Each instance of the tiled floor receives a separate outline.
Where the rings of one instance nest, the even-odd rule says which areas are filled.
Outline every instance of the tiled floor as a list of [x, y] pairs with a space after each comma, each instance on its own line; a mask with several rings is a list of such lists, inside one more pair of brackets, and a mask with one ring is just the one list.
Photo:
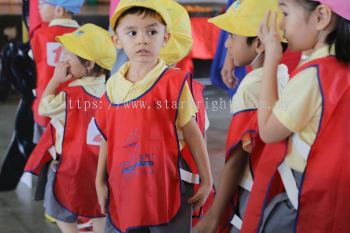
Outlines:
[[[58, 233], [59, 231], [55, 225], [47, 222], [44, 218], [43, 213], [42, 203], [33, 201], [33, 190], [28, 188], [24, 185], [20, 184], [15, 191], [9, 192], [0, 192], [0, 233]], [[208, 147], [215, 183], [217, 183], [219, 175], [223, 165], [225, 139], [230, 117], [229, 112], [229, 102], [226, 93], [219, 91], [211, 86], [206, 92], [206, 104], [210, 123], [210, 127], [207, 135]], [[18, 101], [17, 97], [12, 97], [5, 103], [0, 103], [0, 160], [1, 162], [6, 152], [7, 147], [11, 138], [15, 116], [15, 113]]]

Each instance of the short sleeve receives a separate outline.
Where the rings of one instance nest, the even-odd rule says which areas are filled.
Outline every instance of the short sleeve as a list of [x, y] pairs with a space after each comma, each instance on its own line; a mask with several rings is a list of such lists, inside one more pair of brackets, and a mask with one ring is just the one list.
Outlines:
[[39, 111], [38, 109], [40, 115], [49, 117], [52, 119], [65, 120], [66, 104], [66, 96], [65, 92], [61, 92], [56, 95], [51, 95], [43, 96], [40, 101], [39, 107]]
[[322, 100], [321, 93], [319, 87], [317, 73], [317, 68], [311, 67], [297, 74], [294, 78], [289, 81], [281, 96], [273, 108], [273, 112], [277, 119], [286, 127], [293, 132], [298, 132], [302, 130], [307, 124], [311, 122], [322, 106]]
[[178, 105], [178, 114], [177, 118], [176, 123], [179, 128], [183, 128], [191, 119], [191, 118], [195, 116], [198, 111], [197, 107], [187, 83], [185, 83], [185, 84], [182, 91]]

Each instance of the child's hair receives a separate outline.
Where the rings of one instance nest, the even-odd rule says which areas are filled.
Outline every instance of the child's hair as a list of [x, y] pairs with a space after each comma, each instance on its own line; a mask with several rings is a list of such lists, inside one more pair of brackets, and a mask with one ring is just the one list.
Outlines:
[[[259, 37], [247, 37], [247, 40], [246, 41], [248, 46], [251, 46], [255, 40], [256, 39]], [[282, 42], [281, 43], [283, 50], [284, 53], [286, 51], [288, 47], [288, 43]]]
[[131, 15], [140, 15], [144, 14], [145, 17], [148, 16], [155, 18], [159, 18], [160, 19], [162, 24], [166, 26], [166, 24], [164, 20], [160, 14], [154, 10], [148, 8], [142, 7], [132, 7], [122, 13], [119, 17], [115, 25], [114, 31], [116, 31], [116, 29], [118, 25], [121, 18], [125, 17], [125, 16], [130, 14]]
[[[350, 21], [340, 16], [335, 13], [332, 14], [336, 17], [336, 26], [334, 30], [330, 33], [328, 35], [326, 39], [326, 43], [330, 46], [334, 44], [335, 48], [336, 58], [340, 61], [344, 63], [350, 63]], [[308, 0], [296, 0], [300, 5], [304, 7], [304, 9], [310, 12], [311, 12], [317, 8], [320, 4], [319, 2]]]
[[[93, 68], [90, 72], [89, 75], [99, 76], [100, 75], [105, 75], [106, 79], [107, 80], [110, 76], [110, 71], [102, 67], [96, 63], [95, 64]], [[89, 63], [89, 60], [87, 60], [81, 57], [77, 56], [82, 65], [85, 66], [88, 61]]]

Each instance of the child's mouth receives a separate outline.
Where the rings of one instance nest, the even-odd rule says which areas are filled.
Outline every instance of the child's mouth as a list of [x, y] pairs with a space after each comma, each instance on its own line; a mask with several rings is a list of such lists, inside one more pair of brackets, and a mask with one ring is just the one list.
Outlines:
[[140, 49], [142, 50], [138, 50], [137, 53], [137, 54], [142, 55], [148, 55], [151, 53], [149, 51], [145, 49]]

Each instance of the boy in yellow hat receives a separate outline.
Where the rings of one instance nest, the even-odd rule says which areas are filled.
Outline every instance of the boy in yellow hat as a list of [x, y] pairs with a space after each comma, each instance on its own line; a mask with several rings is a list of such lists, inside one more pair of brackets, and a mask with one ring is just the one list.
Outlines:
[[[121, 0], [111, 20], [111, 26], [116, 32], [116, 46], [123, 49], [128, 56], [129, 62], [122, 66], [117, 73], [108, 80], [105, 94], [102, 99], [102, 108], [96, 113], [96, 123], [104, 138], [101, 144], [96, 184], [101, 209], [108, 212], [108, 219], [105, 232], [142, 232], [187, 233], [191, 232], [192, 208], [196, 209], [204, 204], [212, 187], [212, 179], [208, 156], [201, 132], [194, 118], [197, 109], [187, 83], [189, 75], [178, 69], [170, 68], [165, 64], [174, 64], [188, 53], [192, 44], [188, 14], [182, 6], [172, 0]], [[180, 144], [177, 131], [181, 132], [193, 155], [201, 180], [182, 169], [182, 160], [180, 152]], [[192, 181], [200, 182], [200, 189], [194, 194]], [[180, 21], [189, 23], [176, 24]]]
[[47, 157], [43, 156], [46, 151], [50, 152], [54, 160], [51, 164], [48, 175], [48, 181], [45, 192], [44, 205], [47, 214], [55, 218], [60, 229], [64, 233], [78, 233], [77, 216], [92, 217], [94, 232], [102, 232], [105, 224], [105, 217], [100, 209], [96, 192], [94, 188], [97, 167], [99, 147], [101, 136], [94, 122], [94, 113], [100, 102], [100, 98], [105, 91], [106, 76], [111, 69], [116, 57], [113, 41], [107, 31], [92, 24], [86, 24], [75, 31], [55, 38], [64, 47], [64, 60], [58, 63], [53, 76], [43, 94], [39, 107], [39, 113], [44, 116], [48, 116], [51, 120], [49, 125], [32, 154], [26, 166], [26, 171], [38, 174], [43, 165], [47, 161]]
[[[195, 232], [200, 233], [214, 233], [219, 229], [224, 232], [236, 233], [240, 231], [248, 200], [253, 184], [254, 170], [257, 165], [265, 144], [260, 140], [259, 135], [257, 121], [257, 115], [259, 92], [261, 86], [262, 68], [264, 61], [264, 46], [259, 39], [257, 34], [260, 23], [264, 18], [266, 13], [270, 10], [278, 11], [278, 3], [274, 0], [238, 0], [232, 4], [225, 14], [213, 18], [208, 20], [220, 28], [229, 32], [230, 36], [226, 42], [228, 53], [236, 66], [243, 66], [250, 65], [253, 69], [242, 81], [236, 93], [233, 97], [231, 104], [232, 119], [228, 133], [226, 145], [226, 162], [214, 202], [206, 217], [196, 226]], [[289, 77], [288, 72], [288, 68], [284, 65], [279, 65], [278, 70], [279, 93], [287, 83]], [[285, 229], [281, 230], [267, 231], [268, 232], [286, 232]], [[289, 219], [288, 214], [284, 218]]]

